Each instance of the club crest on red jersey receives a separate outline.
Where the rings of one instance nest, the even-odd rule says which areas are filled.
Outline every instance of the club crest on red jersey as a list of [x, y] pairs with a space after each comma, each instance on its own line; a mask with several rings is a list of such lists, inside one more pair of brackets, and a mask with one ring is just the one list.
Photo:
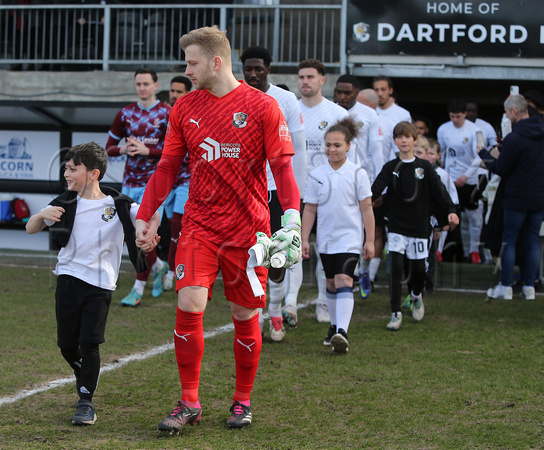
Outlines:
[[238, 128], [243, 128], [247, 126], [247, 122], [248, 114], [242, 112], [238, 112], [233, 115], [233, 120], [232, 125]]
[[105, 207], [101, 216], [102, 220], [108, 223], [113, 221], [116, 215], [116, 211], [115, 207], [111, 206], [107, 206], [109, 207]]
[[177, 280], [180, 280], [184, 278], [185, 274], [185, 268], [184, 264], [178, 264], [176, 268], [176, 272], [175, 275]]

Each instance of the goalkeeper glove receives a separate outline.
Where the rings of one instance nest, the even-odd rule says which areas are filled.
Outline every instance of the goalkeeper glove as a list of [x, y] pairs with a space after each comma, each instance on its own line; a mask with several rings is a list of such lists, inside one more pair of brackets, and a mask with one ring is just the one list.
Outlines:
[[250, 248], [248, 252], [250, 256], [248, 263], [249, 267], [263, 266], [267, 268], [271, 265], [270, 264], [269, 249], [271, 245], [271, 240], [266, 234], [261, 232], [256, 232], [257, 240], [256, 244]]
[[302, 258], [301, 239], [301, 222], [300, 213], [294, 209], [288, 209], [281, 218], [281, 222], [282, 228], [274, 233], [271, 237], [272, 243], [269, 250], [270, 260], [271, 265], [276, 268], [283, 267], [287, 268], [297, 263]]

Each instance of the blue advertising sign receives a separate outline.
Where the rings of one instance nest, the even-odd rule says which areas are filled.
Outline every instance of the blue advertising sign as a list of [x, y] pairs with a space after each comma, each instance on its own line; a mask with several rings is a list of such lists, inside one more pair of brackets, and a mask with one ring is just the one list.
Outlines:
[[32, 131], [0, 131], [0, 179], [11, 180], [26, 180], [59, 181], [60, 150], [60, 132]]

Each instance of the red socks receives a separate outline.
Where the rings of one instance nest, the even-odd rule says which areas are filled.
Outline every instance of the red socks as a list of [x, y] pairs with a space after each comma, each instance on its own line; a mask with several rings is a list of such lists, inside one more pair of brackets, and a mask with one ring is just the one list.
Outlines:
[[236, 365], [236, 389], [233, 400], [245, 404], [249, 405], [250, 396], [258, 366], [262, 343], [262, 338], [259, 325], [259, 314], [257, 314], [250, 319], [245, 321], [236, 320], [233, 316], [233, 322], [235, 326], [234, 347], [234, 353]]
[[183, 311], [178, 308], [174, 335], [175, 351], [182, 390], [181, 401], [194, 403], [199, 401], [198, 392], [201, 363], [204, 351], [203, 312], [196, 313]]
[[[178, 307], [174, 337], [175, 351], [182, 390], [181, 401], [188, 405], [196, 405], [199, 401], [198, 392], [201, 362], [204, 351], [203, 312], [197, 313], [181, 311]], [[235, 326], [234, 347], [234, 352], [236, 367], [236, 390], [232, 401], [238, 401], [243, 404], [249, 405], [250, 396], [258, 366], [262, 344], [262, 339], [258, 319], [258, 314], [248, 320], [240, 321], [233, 318], [233, 322]]]

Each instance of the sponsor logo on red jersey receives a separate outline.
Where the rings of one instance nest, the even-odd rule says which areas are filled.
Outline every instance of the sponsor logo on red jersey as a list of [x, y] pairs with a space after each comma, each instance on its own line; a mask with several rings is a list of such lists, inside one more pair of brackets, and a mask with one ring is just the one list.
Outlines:
[[241, 143], [220, 143], [211, 138], [207, 137], [199, 146], [201, 148], [206, 151], [200, 156], [205, 160], [209, 162], [217, 160], [221, 158], [240, 158], [241, 147]]
[[286, 122], [285, 121], [281, 121], [279, 127], [279, 136], [281, 141], [286, 141], [290, 143], [291, 139], [288, 127]]

